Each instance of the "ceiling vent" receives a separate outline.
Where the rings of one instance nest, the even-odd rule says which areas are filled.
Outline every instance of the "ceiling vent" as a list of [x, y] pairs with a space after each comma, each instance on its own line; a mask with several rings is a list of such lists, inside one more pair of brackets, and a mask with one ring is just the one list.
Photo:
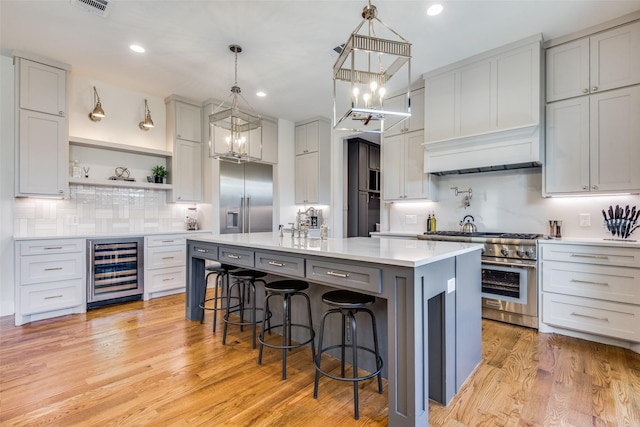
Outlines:
[[108, 0], [70, 0], [73, 5], [82, 9], [89, 12], [93, 13], [102, 17], [106, 17], [110, 10], [112, 1]]

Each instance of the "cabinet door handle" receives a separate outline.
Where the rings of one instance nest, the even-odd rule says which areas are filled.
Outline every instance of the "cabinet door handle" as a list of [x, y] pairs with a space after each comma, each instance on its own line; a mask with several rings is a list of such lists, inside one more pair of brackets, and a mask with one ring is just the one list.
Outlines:
[[56, 267], [54, 268], [45, 268], [44, 271], [50, 271], [61, 270], [64, 268], [60, 267]]
[[598, 188], [598, 186], [597, 185], [593, 185], [592, 188], [593, 190], [597, 190]]
[[347, 273], [340, 273], [332, 271], [327, 271], [327, 273], [325, 274], [332, 276], [343, 278], [348, 278], [349, 276], [349, 274]]
[[241, 257], [237, 255], [231, 254], [230, 254], [226, 256], [228, 257], [226, 258], [236, 259], [240, 259]]
[[589, 186], [585, 185], [581, 188], [584, 190], [588, 190], [589, 188]]
[[52, 296], [44, 297], [44, 299], [52, 299], [61, 298], [64, 296], [62, 295], [54, 295], [56, 296]]
[[604, 260], [608, 260], [609, 258], [608, 256], [602, 255], [596, 255], [578, 254], [571, 254], [571, 257], [586, 258], [597, 259]]
[[64, 190], [59, 190], [59, 193], [62, 194], [64, 193]]
[[576, 283], [591, 284], [605, 286], [609, 286], [609, 284], [605, 282], [601, 282], [587, 281], [575, 279], [571, 279], [570, 281]]
[[587, 93], [589, 93], [589, 89], [588, 88], [584, 88], [582, 92], [586, 94]]
[[278, 262], [274, 261], [269, 261], [268, 264], [273, 266], [282, 267], [286, 265], [283, 263]]
[[62, 111], [59, 111], [59, 115], [64, 115], [64, 111], [60, 110]]
[[606, 318], [595, 317], [597, 316], [586, 315], [578, 313], [572, 312], [571, 315], [573, 316], [585, 318], [593, 319], [595, 320], [609, 322], [609, 319], [605, 317]]
[[62, 249], [62, 246], [58, 246], [54, 247], [45, 247], [44, 250], [57, 250]]
[[592, 88], [592, 92], [593, 90], [594, 92], [598, 90], [598, 87], [597, 86], [593, 86]]

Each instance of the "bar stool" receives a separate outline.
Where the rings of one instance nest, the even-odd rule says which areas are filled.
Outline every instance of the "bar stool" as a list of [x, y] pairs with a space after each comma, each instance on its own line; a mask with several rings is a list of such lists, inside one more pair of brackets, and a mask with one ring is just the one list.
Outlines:
[[[364, 307], [375, 303], [375, 297], [368, 295], [345, 290], [338, 290], [325, 293], [322, 298], [323, 302], [336, 308], [329, 309], [323, 314], [319, 334], [319, 349], [315, 361], [316, 372], [314, 384], [314, 399], [318, 396], [319, 379], [321, 374], [330, 378], [342, 381], [353, 382], [354, 396], [354, 418], [359, 420], [358, 382], [377, 376], [379, 393], [383, 393], [381, 372], [383, 367], [383, 362], [379, 350], [375, 318], [371, 310]], [[339, 313], [342, 317], [342, 339], [340, 344], [331, 345], [323, 348], [325, 321], [329, 315]], [[372, 324], [374, 348], [365, 347], [357, 344], [357, 326], [355, 314], [359, 312], [368, 313]], [[336, 348], [341, 348], [341, 376], [331, 374], [321, 368], [321, 357], [323, 353]], [[358, 349], [373, 354], [376, 360], [376, 370], [368, 375], [358, 376]], [[352, 355], [353, 376], [348, 378], [345, 374], [346, 347], [351, 347]], [[351, 345], [347, 344], [351, 332]]]
[[[281, 296], [283, 301], [283, 315], [281, 324], [273, 325], [269, 323], [269, 327], [263, 327], [258, 338], [260, 343], [259, 348], [258, 364], [262, 365], [263, 346], [282, 350], [282, 380], [286, 379], [286, 357], [287, 351], [304, 346], [311, 343], [312, 360], [315, 356], [315, 345], [314, 343], [315, 333], [313, 329], [310, 300], [307, 294], [302, 291], [307, 289], [309, 286], [307, 282], [300, 280], [281, 280], [265, 284], [265, 289], [264, 312], [266, 317], [270, 312], [269, 307], [269, 300], [275, 296]], [[293, 323], [291, 313], [291, 302], [295, 295], [305, 297], [307, 306], [308, 320], [307, 325]], [[282, 327], [282, 344], [272, 344], [265, 342], [265, 332], [271, 333], [271, 330]], [[292, 336], [291, 332], [293, 327], [297, 328], [306, 329], [309, 333], [309, 337], [306, 341], [295, 344], [292, 343]], [[263, 324], [267, 320], [263, 319]]]
[[[204, 323], [205, 311], [209, 310], [213, 311], [213, 332], [216, 332], [217, 315], [217, 311], [227, 311], [226, 297], [229, 289], [229, 272], [237, 269], [237, 267], [217, 262], [215, 262], [205, 267], [207, 274], [205, 278], [205, 289], [202, 302], [198, 306], [203, 309], [200, 323]], [[206, 288], [208, 287], [209, 279], [211, 275], [215, 275], [214, 286], [214, 297], [206, 299]], [[212, 306], [207, 306], [207, 302], [213, 302]], [[230, 297], [236, 299], [238, 297]]]
[[[226, 338], [229, 324], [240, 326], [241, 332], [245, 326], [252, 326], [253, 331], [252, 338], [252, 348], [256, 349], [256, 344], [257, 324], [269, 321], [271, 314], [265, 311], [265, 315], [262, 320], [258, 320], [257, 315], [257, 311], [262, 311], [265, 309], [256, 307], [256, 291], [255, 282], [262, 282], [266, 287], [267, 283], [263, 279], [267, 274], [259, 271], [244, 269], [232, 271], [229, 273], [233, 281], [228, 290], [227, 295], [227, 309], [223, 317], [224, 325], [222, 344], [226, 345]], [[231, 307], [231, 295], [234, 289], [238, 290], [239, 303]], [[238, 313], [240, 320], [236, 321], [228, 319], [230, 313]], [[244, 315], [247, 310], [251, 312], [250, 320], [246, 320]]]

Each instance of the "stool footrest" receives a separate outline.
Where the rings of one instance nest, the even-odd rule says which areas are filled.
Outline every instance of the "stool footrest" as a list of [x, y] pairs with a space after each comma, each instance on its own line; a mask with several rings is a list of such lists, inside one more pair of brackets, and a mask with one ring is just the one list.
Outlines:
[[289, 326], [294, 327], [302, 328], [310, 331], [310, 338], [303, 342], [298, 343], [290, 345], [276, 344], [271, 344], [262, 339], [262, 335], [265, 333], [271, 333], [275, 328], [282, 327], [282, 324], [272, 325], [268, 327], [263, 329], [263, 333], [258, 338], [259, 343], [267, 347], [277, 349], [289, 349], [289, 350], [302, 347], [312, 342], [315, 338], [315, 333], [313, 330], [313, 328], [307, 325], [299, 324], [295, 324], [293, 323]]

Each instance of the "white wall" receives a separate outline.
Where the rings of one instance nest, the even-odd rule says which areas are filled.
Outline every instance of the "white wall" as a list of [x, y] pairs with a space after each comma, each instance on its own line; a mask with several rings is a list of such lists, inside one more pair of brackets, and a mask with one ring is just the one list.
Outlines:
[[[563, 237], [591, 237], [598, 238], [608, 236], [602, 225], [602, 210], [613, 204], [636, 206], [640, 207], [640, 196], [632, 195], [550, 198], [542, 198], [542, 172], [541, 168], [444, 176], [437, 178], [437, 202], [405, 203], [393, 203], [384, 205], [388, 216], [382, 224], [383, 231], [411, 232], [422, 233], [426, 230], [426, 221], [428, 212], [435, 211], [438, 230], [458, 230], [460, 222], [465, 215], [472, 215], [479, 231], [495, 231], [548, 234], [548, 220], [563, 220], [562, 233]], [[465, 209], [462, 204], [464, 195], [455, 196], [451, 187], [457, 187], [461, 190], [472, 189], [473, 193], [470, 207]], [[582, 213], [591, 214], [591, 226], [581, 228], [578, 217]], [[417, 215], [417, 224], [407, 224], [407, 215]], [[636, 231], [636, 238], [640, 237]]]

